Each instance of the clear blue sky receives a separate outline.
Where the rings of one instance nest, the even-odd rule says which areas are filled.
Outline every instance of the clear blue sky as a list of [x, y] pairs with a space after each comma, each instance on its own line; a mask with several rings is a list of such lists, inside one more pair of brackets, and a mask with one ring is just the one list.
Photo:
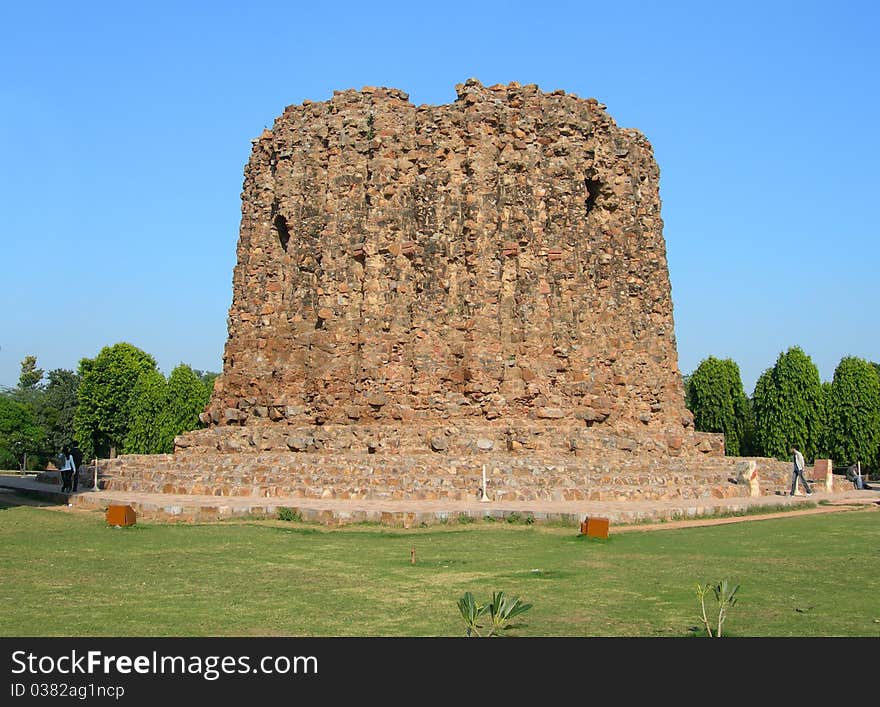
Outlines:
[[181, 361], [202, 370], [221, 371], [239, 220], [243, 170], [254, 138], [290, 104], [329, 98], [334, 90], [380, 84], [405, 90], [415, 104], [453, 102], [455, 84], [474, 76], [486, 85], [516, 81], [599, 99], [619, 126], [640, 129], [652, 143], [658, 160], [680, 367], [687, 374], [709, 355], [737, 361], [747, 393], [782, 351], [799, 344], [829, 381], [840, 358], [849, 354], [880, 362], [880, 333], [876, 313], [880, 257], [880, 10], [875, 2], [493, 2], [128, 2], [4, 2], [0, 11], [0, 385], [15, 385], [23, 356], [34, 353], [42, 369], [73, 368], [105, 346], [125, 340], [152, 354], [166, 374]]

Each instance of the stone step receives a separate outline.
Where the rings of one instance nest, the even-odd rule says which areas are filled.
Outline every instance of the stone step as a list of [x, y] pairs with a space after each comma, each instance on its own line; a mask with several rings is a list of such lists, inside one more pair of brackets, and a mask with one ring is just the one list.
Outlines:
[[[358, 474], [358, 470], [338, 472], [317, 471], [309, 469], [298, 469], [272, 473], [222, 472], [181, 470], [167, 468], [147, 470], [126, 470], [113, 474], [104, 474], [103, 479], [149, 481], [153, 483], [259, 485], [288, 485], [292, 483], [328, 485], [359, 483], [372, 486], [387, 485], [397, 486], [406, 485], [447, 486], [465, 488], [482, 484], [482, 474], [474, 473], [449, 474], [376, 472]], [[612, 484], [630, 486], [655, 485], [671, 486], [730, 482], [730, 472], [699, 472], [693, 473], [673, 472], [661, 475], [645, 473], [629, 474], [622, 473], [558, 472], [513, 473], [500, 470], [486, 473], [487, 482], [495, 486], [516, 487], [591, 486]], [[767, 475], [765, 482], [773, 482], [776, 475]]]
[[[111, 479], [102, 484], [102, 488], [110, 490], [134, 490], [155, 493], [210, 495], [238, 495], [266, 497], [288, 495], [314, 497], [342, 497], [361, 498], [400, 497], [439, 498], [444, 497], [469, 498], [478, 496], [480, 487], [476, 483], [469, 486], [432, 484], [367, 485], [363, 484], [330, 483], [320, 480], [316, 483], [261, 484], [257, 483], [194, 482], [190, 483], [179, 480], [131, 480]], [[564, 497], [574, 499], [589, 498], [598, 494], [610, 493], [616, 496], [650, 493], [677, 497], [684, 493], [701, 494], [708, 488], [717, 495], [741, 495], [746, 489], [725, 481], [696, 484], [556, 484], [543, 486], [533, 485], [516, 486], [499, 484], [487, 484], [489, 492], [497, 497], [544, 498]], [[778, 484], [764, 490], [781, 490]]]
[[[154, 455], [129, 455], [101, 463], [101, 487], [109, 490], [188, 495], [265, 498], [278, 497], [362, 499], [473, 499], [479, 496], [484, 469], [491, 497], [508, 500], [622, 500], [633, 499], [722, 498], [748, 495], [748, 488], [736, 484], [737, 468], [745, 460], [729, 457], [657, 457], [633, 455], [611, 461], [599, 461], [573, 455], [535, 458], [527, 455], [487, 454], [479, 458], [457, 456], [381, 454], [300, 454], [292, 452], [242, 453], [209, 452], [194, 454]], [[758, 459], [762, 494], [773, 494], [787, 489], [790, 476], [788, 462]]]
[[[325, 499], [393, 500], [397, 499], [434, 500], [446, 499], [465, 500], [477, 498], [475, 490], [455, 489], [428, 489], [422, 488], [402, 489], [330, 486], [285, 486], [281, 487], [216, 485], [211, 487], [178, 485], [167, 483], [152, 483], [148, 481], [115, 481], [102, 488], [111, 491], [122, 491], [184, 495], [212, 495], [220, 497], [245, 497], [262, 498], [283, 497]], [[493, 500], [600, 501], [655, 500], [710, 498], [731, 498], [743, 495], [743, 489], [731, 484], [672, 487], [654, 485], [648, 486], [632, 486], [608, 485], [600, 487], [557, 487], [542, 489], [533, 487], [519, 488], [504, 487], [489, 493]]]
[[386, 419], [380, 423], [315, 425], [263, 423], [207, 428], [185, 434], [175, 440], [175, 454], [288, 452], [293, 451], [306, 456], [336, 451], [351, 454], [371, 452], [404, 452], [409, 455], [438, 456], [453, 454], [482, 456], [487, 452], [529, 452], [547, 454], [563, 452], [597, 454], [605, 457], [623, 454], [659, 451], [670, 457], [682, 454], [723, 455], [723, 435], [709, 433], [699, 433], [689, 429], [663, 434], [640, 425], [636, 427], [624, 426], [613, 429], [590, 428], [580, 419], [511, 419], [494, 423], [476, 420], [391, 421]]
[[[403, 459], [413, 462], [436, 465], [455, 464], [477, 465], [502, 460], [512, 463], [562, 463], [572, 460], [608, 465], [651, 464], [689, 466], [695, 464], [724, 466], [739, 458], [707, 455], [665, 457], [658, 455], [647, 455], [629, 454], [611, 459], [609, 455], [550, 452], [539, 454], [527, 453], [486, 452], [478, 455], [438, 454], [407, 454], [321, 451], [307, 454], [292, 452], [254, 452], [236, 453], [209, 452], [191, 453], [178, 452], [173, 455], [128, 455], [101, 461], [102, 466], [118, 464], [130, 465], [139, 463], [154, 464], [164, 460], [182, 464], [190, 463], [200, 465], [207, 462], [225, 465], [232, 465], [242, 462], [274, 465], [300, 462], [313, 464], [320, 460], [336, 459], [350, 461], [382, 463]], [[767, 462], [778, 462], [768, 458]]]
[[[422, 472], [432, 474], [448, 472], [457, 473], [480, 473], [484, 467], [489, 471], [498, 470], [513, 474], [517, 473], [542, 475], [548, 472], [570, 471], [575, 470], [579, 473], [648, 473], [681, 472], [696, 473], [719, 472], [730, 473], [736, 469], [737, 458], [719, 461], [709, 459], [664, 461], [636, 460], [612, 464], [586, 461], [578, 458], [560, 458], [535, 460], [527, 458], [489, 457], [476, 464], [472, 460], [452, 459], [443, 462], [431, 461], [427, 462], [411, 457], [392, 456], [383, 458], [364, 455], [358, 457], [324, 456], [305, 459], [298, 454], [284, 459], [263, 460], [258, 457], [250, 459], [243, 455], [219, 455], [198, 460], [176, 459], [172, 457], [144, 458], [129, 459], [124, 457], [102, 463], [101, 473], [105, 474], [138, 473], [156, 469], [173, 469], [179, 473], [190, 471], [215, 473], [224, 471], [254, 474], [301, 469], [319, 469], [326, 474], [335, 470], [347, 473], [365, 473], [372, 474], [378, 470], [397, 473]], [[788, 469], [784, 462], [762, 461], [758, 464], [761, 473], [776, 472]]]

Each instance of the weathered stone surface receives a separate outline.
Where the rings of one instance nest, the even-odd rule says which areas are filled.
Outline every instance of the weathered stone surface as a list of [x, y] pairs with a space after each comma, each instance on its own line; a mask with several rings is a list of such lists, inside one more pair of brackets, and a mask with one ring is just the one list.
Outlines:
[[[421, 456], [390, 454], [380, 446], [371, 454], [368, 448], [358, 453], [317, 451], [305, 454], [288, 449], [234, 454], [193, 448], [170, 455], [130, 455], [102, 461], [101, 483], [104, 489], [181, 494], [207, 494], [221, 497], [369, 499], [475, 499], [484, 473], [493, 501], [578, 501], [681, 500], [707, 498], [739, 498], [754, 494], [740, 470], [749, 469], [761, 475], [761, 495], [786, 494], [790, 484], [790, 462], [767, 459], [749, 459], [703, 456], [696, 465], [693, 458], [649, 455], [619, 450], [573, 458], [561, 447], [555, 452], [544, 452], [539, 456], [525, 456], [504, 451], [482, 451], [469, 457], [432, 453], [426, 449]], [[221, 434], [217, 437], [228, 441], [231, 435]]]
[[749, 496], [761, 496], [760, 486], [760, 482], [757, 469], [757, 461], [753, 459], [738, 462], [736, 468], [737, 472], [736, 483], [748, 489]]
[[313, 437], [299, 436], [292, 436], [287, 439], [287, 445], [291, 450], [298, 451], [305, 451], [315, 446], [315, 441]]
[[[472, 79], [456, 87], [458, 99], [450, 105], [416, 106], [397, 88], [336, 91], [330, 100], [289, 107], [254, 143], [244, 182], [241, 225], [223, 371], [203, 420], [216, 426], [399, 425], [429, 426], [458, 420], [490, 425], [537, 419], [547, 424], [570, 423], [653, 442], [639, 447], [674, 453], [716, 453], [724, 446], [694, 437], [678, 365], [658, 187], [659, 173], [649, 141], [636, 130], [619, 128], [598, 101], [516, 84], [485, 87]], [[499, 438], [496, 449], [531, 448], [529, 438]], [[274, 440], [262, 433], [260, 444], [286, 448], [289, 433]], [[428, 451], [422, 438], [410, 448]]]
[[832, 459], [816, 459], [814, 463], [813, 475], [811, 477], [813, 481], [823, 483], [825, 492], [833, 492], [834, 486]]

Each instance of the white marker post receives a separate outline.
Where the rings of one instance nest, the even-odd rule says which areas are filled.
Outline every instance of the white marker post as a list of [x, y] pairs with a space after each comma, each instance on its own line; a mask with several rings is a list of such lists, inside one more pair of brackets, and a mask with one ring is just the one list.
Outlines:
[[92, 491], [99, 491], [98, 482], [98, 460], [96, 457], [94, 460], [94, 473], [93, 486]]
[[482, 487], [481, 502], [490, 502], [487, 493], [487, 486], [485, 465], [483, 465], [482, 470]]

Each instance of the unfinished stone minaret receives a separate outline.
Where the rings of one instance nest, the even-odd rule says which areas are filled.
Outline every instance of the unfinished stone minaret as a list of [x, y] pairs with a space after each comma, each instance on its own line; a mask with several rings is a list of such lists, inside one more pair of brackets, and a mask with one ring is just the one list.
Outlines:
[[507, 431], [509, 450], [511, 429], [582, 430], [626, 437], [657, 451], [676, 453], [708, 443], [692, 431], [679, 372], [659, 194], [659, 172], [649, 141], [637, 130], [619, 128], [597, 100], [515, 84], [486, 87], [472, 79], [456, 87], [458, 99], [451, 104], [414, 106], [401, 90], [385, 88], [339, 91], [328, 101], [291, 106], [254, 143], [244, 182], [241, 225], [223, 370], [202, 421], [216, 428], [249, 428], [257, 432], [256, 446], [311, 444], [291, 440], [291, 430], [313, 428], [364, 439], [396, 437], [414, 445], [442, 446], [431, 432], [440, 425]]

